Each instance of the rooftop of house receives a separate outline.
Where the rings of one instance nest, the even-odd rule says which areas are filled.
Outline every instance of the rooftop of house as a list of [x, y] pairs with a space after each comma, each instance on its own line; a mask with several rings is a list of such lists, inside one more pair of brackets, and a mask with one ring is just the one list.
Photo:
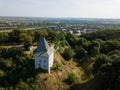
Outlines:
[[35, 49], [34, 54], [39, 54], [41, 56], [46, 56], [46, 57], [50, 56], [50, 55], [54, 50], [53, 46], [50, 47], [44, 37], [40, 37], [39, 44], [38, 42], [38, 47]]

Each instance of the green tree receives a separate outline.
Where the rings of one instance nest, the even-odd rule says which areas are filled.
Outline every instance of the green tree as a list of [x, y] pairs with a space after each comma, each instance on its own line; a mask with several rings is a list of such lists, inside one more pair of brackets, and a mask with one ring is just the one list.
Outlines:
[[100, 49], [97, 47], [93, 47], [93, 48], [90, 52], [91, 57], [92, 56], [96, 56], [100, 54]]
[[73, 50], [70, 48], [66, 48], [63, 53], [63, 57], [67, 60], [68, 60], [72, 59], [75, 54]]
[[116, 40], [109, 40], [107, 41], [103, 44], [101, 48], [101, 52], [106, 54], [114, 50], [119, 50], [120, 48], [120, 42]]
[[9, 41], [12, 43], [20, 43], [19, 40], [19, 35], [22, 34], [20, 33], [24, 31], [20, 30], [13, 30], [13, 31], [9, 33]]
[[3, 77], [7, 74], [2, 70], [0, 70], [0, 80], [1, 78], [2, 77]]
[[79, 42], [79, 38], [73, 34], [67, 33], [66, 35], [66, 39], [71, 47], [75, 47], [75, 45]]
[[95, 63], [93, 65], [93, 73], [95, 74], [100, 71], [102, 65], [107, 63], [111, 61], [110, 60], [109, 57], [103, 54], [96, 56], [95, 59]]
[[25, 39], [24, 43], [24, 47], [26, 48], [26, 51], [28, 47], [29, 48], [32, 44], [32, 37], [31, 36], [27, 36]]
[[30, 36], [26, 33], [21, 33], [19, 36], [19, 40], [21, 44], [24, 44], [27, 39], [28, 36]]
[[0, 44], [4, 44], [8, 42], [8, 33], [4, 32], [0, 32]]
[[64, 81], [69, 84], [74, 84], [76, 80], [76, 77], [74, 73], [69, 73], [67, 79]]
[[20, 81], [16, 86], [16, 90], [29, 90], [29, 87], [27, 83], [22, 81]]
[[82, 46], [76, 46], [75, 49], [75, 57], [80, 59], [81, 58], [85, 56], [87, 52]]

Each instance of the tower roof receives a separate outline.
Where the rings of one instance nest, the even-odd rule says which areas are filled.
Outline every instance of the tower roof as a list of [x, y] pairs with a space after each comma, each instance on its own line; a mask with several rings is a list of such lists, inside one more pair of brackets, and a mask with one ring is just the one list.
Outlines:
[[49, 46], [47, 42], [44, 37], [40, 37], [40, 38], [37, 49], [34, 51], [34, 54], [40, 53], [41, 54], [45, 53], [45, 51], [46, 53], [49, 48]]

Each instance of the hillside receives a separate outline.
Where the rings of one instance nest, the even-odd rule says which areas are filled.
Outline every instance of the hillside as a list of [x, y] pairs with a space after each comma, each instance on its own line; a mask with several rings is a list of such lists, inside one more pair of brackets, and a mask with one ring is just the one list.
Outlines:
[[[50, 74], [46, 73], [41, 73], [36, 76], [36, 82], [40, 90], [64, 90], [69, 89], [70, 86], [74, 84], [69, 84], [65, 81], [68, 77], [68, 75], [72, 73], [74, 76], [75, 74], [75, 82], [73, 82], [77, 84], [86, 82], [89, 79], [93, 77], [85, 78], [86, 77], [85, 72], [83, 68], [83, 67], [78, 66], [78, 65], [79, 64], [72, 60], [70, 61], [65, 61], [59, 53], [60, 52], [56, 52], [55, 55], [55, 59], [54, 66], [50, 69], [52, 70]], [[86, 66], [86, 68], [88, 67], [90, 66]]]
[[[120, 86], [119, 88], [120, 82], [120, 35], [119, 30], [108, 31], [108, 30], [104, 31], [100, 31], [89, 34], [86, 34], [83, 36], [78, 37], [73, 34], [68, 33], [64, 32], [42, 31], [38, 31], [34, 32], [30, 31], [25, 31], [15, 30], [15, 31], [8, 33], [1, 33], [2, 37], [0, 41], [0, 90], [98, 90], [120, 90]], [[54, 64], [52, 68], [51, 69], [51, 73], [49, 74], [44, 71], [40, 69], [35, 70], [33, 50], [29, 51], [26, 51], [28, 47], [32, 45], [34, 50], [37, 47], [35, 46], [38, 41], [40, 36], [45, 36], [46, 39], [49, 43], [50, 44], [54, 43], [56, 51], [54, 57]], [[19, 48], [13, 47], [17, 45], [18, 45], [21, 44], [23, 48]]]

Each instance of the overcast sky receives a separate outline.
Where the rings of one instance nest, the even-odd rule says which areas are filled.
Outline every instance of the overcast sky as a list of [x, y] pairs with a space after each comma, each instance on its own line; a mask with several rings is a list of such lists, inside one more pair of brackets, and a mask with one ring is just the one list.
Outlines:
[[120, 18], [120, 0], [0, 0], [0, 16], [22, 16], [45, 17], [68, 17], [85, 18]]

